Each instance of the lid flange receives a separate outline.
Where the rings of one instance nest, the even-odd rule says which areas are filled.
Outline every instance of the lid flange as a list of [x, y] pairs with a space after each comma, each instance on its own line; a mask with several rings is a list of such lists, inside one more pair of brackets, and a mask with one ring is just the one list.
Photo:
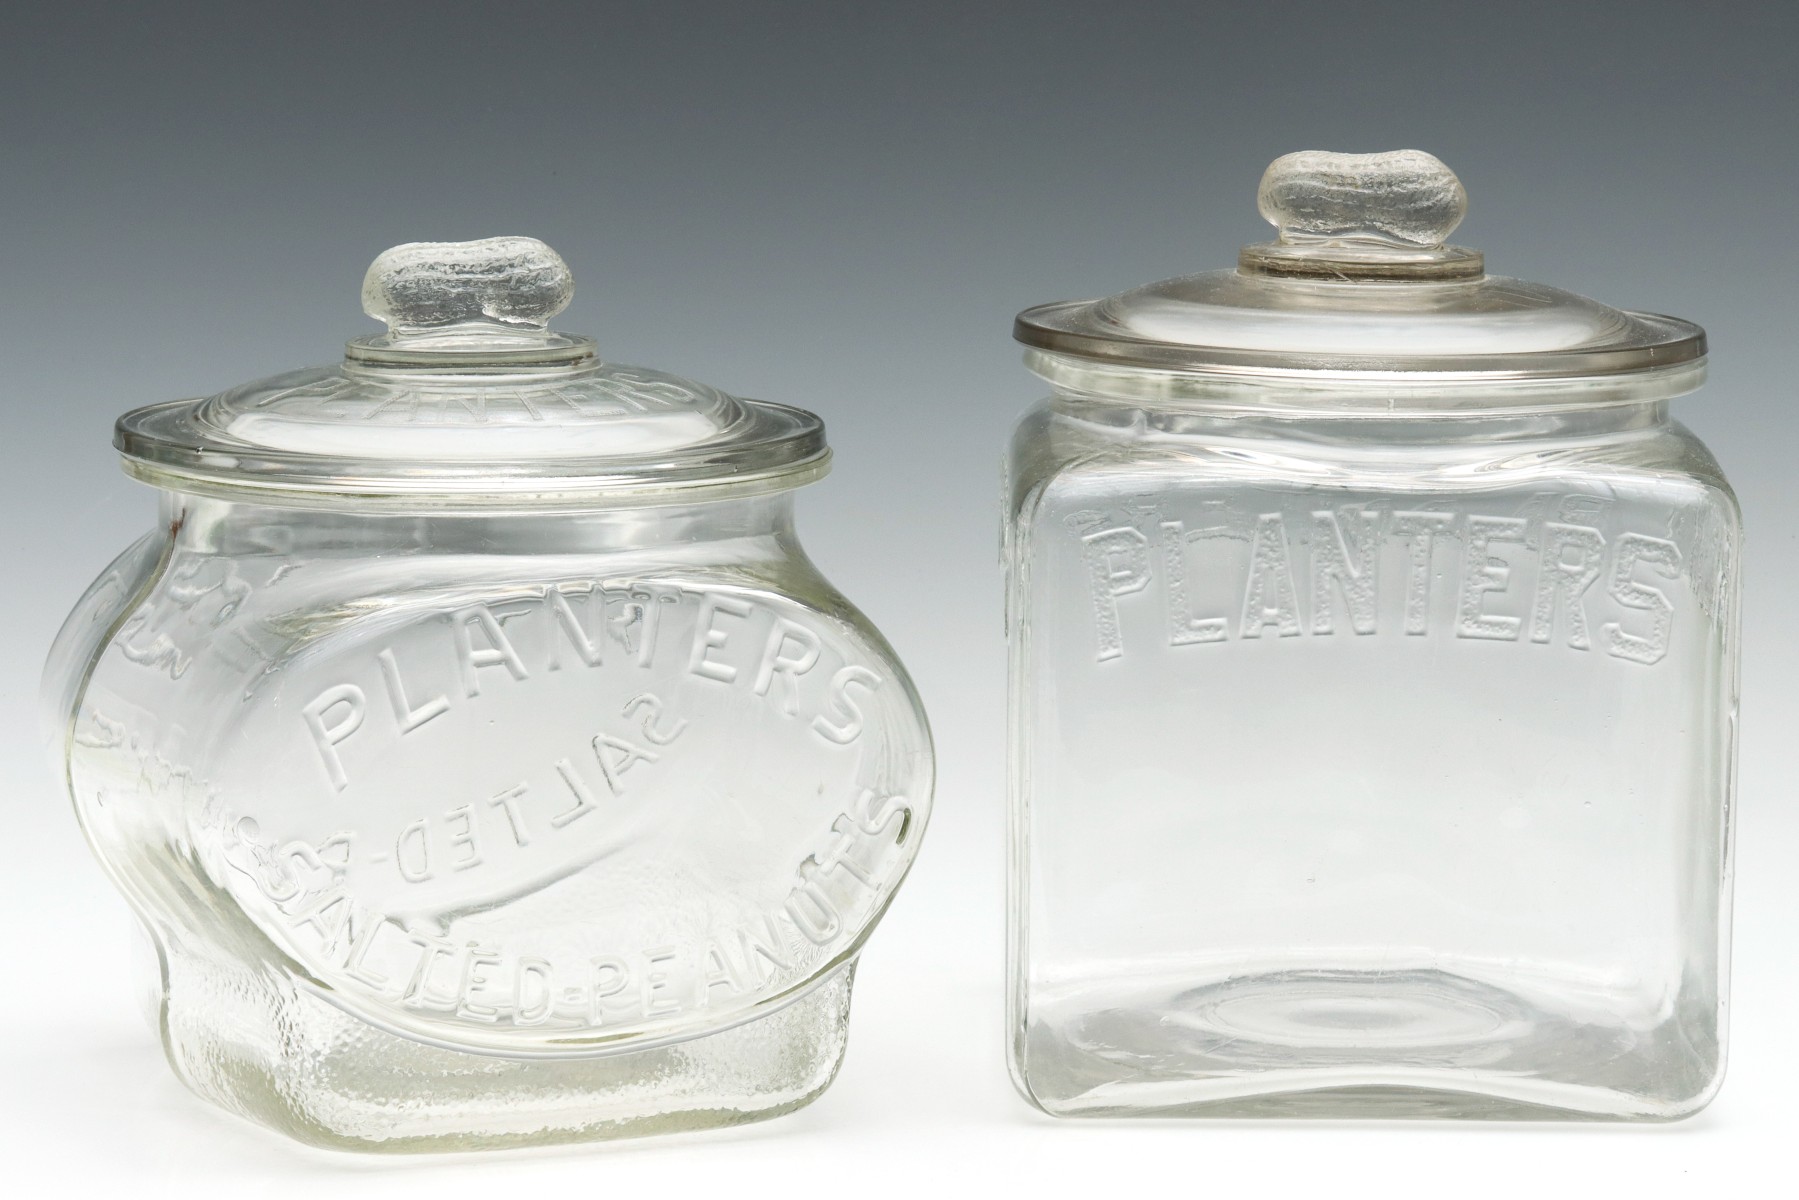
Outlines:
[[1641, 344], [1482, 355], [1366, 355], [1300, 352], [1182, 344], [1132, 336], [1121, 330], [1093, 330], [1087, 322], [1095, 301], [1065, 301], [1035, 306], [1017, 315], [1012, 333], [1016, 341], [1035, 349], [1152, 370], [1239, 377], [1344, 374], [1401, 374], [1450, 383], [1588, 377], [1669, 368], [1703, 359], [1707, 351], [1704, 329], [1681, 319], [1653, 313], [1625, 312], [1647, 335]]

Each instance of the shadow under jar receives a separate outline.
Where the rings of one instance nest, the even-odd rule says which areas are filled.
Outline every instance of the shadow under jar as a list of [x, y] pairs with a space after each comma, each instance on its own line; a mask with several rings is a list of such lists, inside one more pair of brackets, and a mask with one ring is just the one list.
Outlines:
[[792, 490], [823, 475], [829, 454], [816, 416], [595, 358], [592, 342], [547, 329], [573, 287], [564, 263], [538, 241], [510, 239], [396, 247], [370, 267], [363, 301], [391, 330], [351, 342], [345, 362], [127, 414], [117, 429], [127, 471], [163, 490], [160, 526], [120, 558], [81, 601], [55, 646], [45, 679], [62, 763], [84, 831], [154, 943], [156, 1017], [172, 1067], [200, 1095], [304, 1141], [359, 1150], [435, 1150], [562, 1141], [740, 1123], [802, 1106], [826, 1088], [842, 1058], [856, 957], [915, 856], [931, 802], [932, 752], [920, 701], [883, 638], [811, 565], [793, 534]]
[[1668, 401], [1700, 385], [1705, 344], [1696, 326], [1485, 273], [1479, 253], [1442, 244], [1466, 207], [1460, 183], [1435, 158], [1411, 151], [1377, 155], [1295, 154], [1276, 161], [1261, 184], [1261, 208], [1281, 237], [1244, 250], [1239, 268], [1164, 281], [1097, 302], [1041, 305], [1018, 318], [1028, 365], [1054, 389], [1018, 426], [1010, 457], [1005, 546], [1011, 667], [1011, 1070], [1026, 1098], [1053, 1115], [1335, 1116], [1676, 1119], [1703, 1107], [1721, 1081], [1737, 677], [1738, 506], [1710, 453], [1668, 414]]

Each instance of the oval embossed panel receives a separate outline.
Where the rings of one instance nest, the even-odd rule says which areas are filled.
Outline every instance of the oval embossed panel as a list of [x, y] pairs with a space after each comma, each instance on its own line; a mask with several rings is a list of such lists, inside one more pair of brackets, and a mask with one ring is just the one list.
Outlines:
[[779, 596], [745, 587], [561, 580], [335, 619], [265, 673], [213, 772], [206, 836], [219, 852], [228, 889], [258, 925], [344, 1005], [380, 1025], [459, 1048], [510, 1054], [592, 1052], [687, 1036], [733, 1023], [804, 989], [853, 953], [891, 896], [914, 853], [929, 776], [907, 686], [886, 657], [840, 622]]

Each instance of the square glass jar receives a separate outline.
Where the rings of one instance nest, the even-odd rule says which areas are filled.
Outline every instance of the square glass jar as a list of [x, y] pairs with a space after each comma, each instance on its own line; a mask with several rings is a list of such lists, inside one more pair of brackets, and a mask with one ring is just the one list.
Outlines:
[[[1310, 281], [1254, 272], [1250, 251], [1241, 272], [1189, 277], [1102, 302], [1104, 321], [1066, 305], [1021, 316], [1029, 363], [1055, 390], [1020, 423], [1010, 455], [1006, 541], [1012, 713], [1011, 1070], [1025, 1097], [1051, 1114], [1676, 1119], [1706, 1104], [1722, 1078], [1736, 692], [1739, 519], [1734, 498], [1708, 451], [1668, 415], [1668, 398], [1698, 386], [1703, 341], [1695, 326], [1618, 313], [1662, 361], [1592, 370], [1622, 335], [1599, 319], [1584, 343], [1543, 346], [1501, 306], [1476, 353], [1436, 323], [1489, 288], [1529, 287], [1490, 277]], [[1203, 308], [1249, 289], [1275, 310], [1292, 295], [1294, 351], [1221, 346], [1232, 323]], [[1326, 306], [1375, 309], [1351, 351], [1331, 343]]]

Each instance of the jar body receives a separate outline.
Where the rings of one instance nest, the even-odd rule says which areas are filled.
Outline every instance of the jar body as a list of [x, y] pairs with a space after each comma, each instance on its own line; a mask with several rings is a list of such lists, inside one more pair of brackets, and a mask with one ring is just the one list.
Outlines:
[[1011, 1069], [1025, 1097], [1052, 1114], [1679, 1118], [1704, 1105], [1721, 1079], [1736, 679], [1738, 517], [1734, 499], [1706, 450], [1653, 403], [1520, 414], [1254, 416], [1058, 392], [1022, 421], [1011, 452], [1006, 546], [1012, 718]]
[[82, 601], [57, 643], [46, 679], [70, 787], [86, 834], [156, 945], [158, 1022], [171, 1065], [200, 1094], [303, 1140], [353, 1149], [434, 1150], [551, 1142], [739, 1123], [802, 1106], [825, 1088], [842, 1057], [855, 959], [914, 856], [929, 809], [933, 764], [922, 710], [902, 668], [877, 632], [809, 564], [792, 533], [790, 495], [578, 513], [496, 515], [303, 511], [168, 492], [160, 531], [123, 556]]

